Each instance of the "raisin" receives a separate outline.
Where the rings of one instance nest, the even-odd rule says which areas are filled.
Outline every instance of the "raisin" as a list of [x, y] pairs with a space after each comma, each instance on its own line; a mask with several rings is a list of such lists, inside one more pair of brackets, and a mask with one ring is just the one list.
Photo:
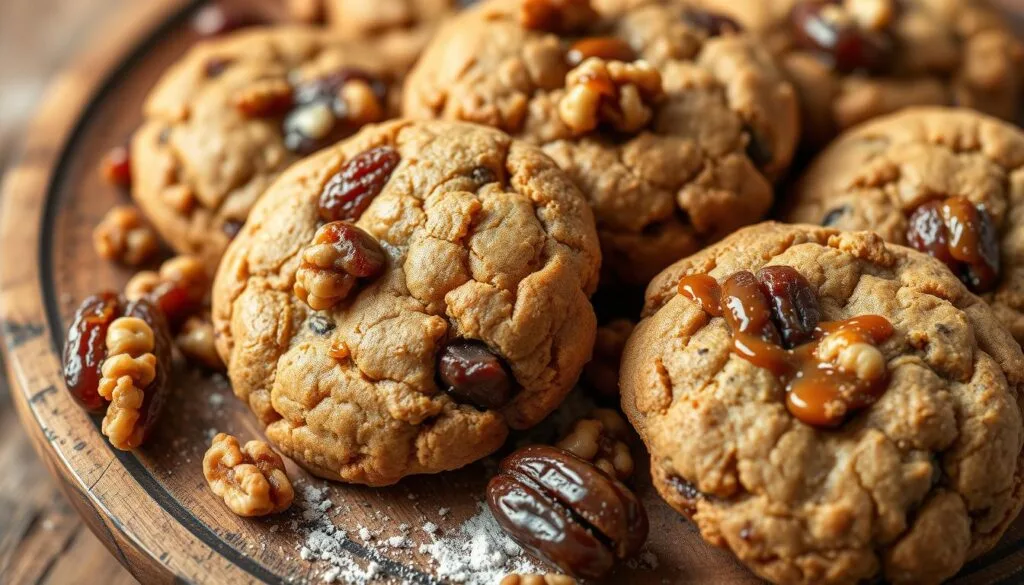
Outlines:
[[811, 341], [821, 316], [816, 293], [804, 276], [790, 266], [768, 266], [758, 270], [757, 277], [772, 305], [772, 320], [780, 333], [785, 347], [790, 348]]
[[561, 449], [549, 446], [528, 446], [513, 453], [502, 461], [497, 475], [490, 480], [487, 490], [488, 504], [498, 523], [517, 542], [571, 575], [581, 578], [600, 579], [619, 561], [636, 554], [647, 539], [648, 519], [642, 504], [631, 490], [593, 465]]
[[397, 151], [391, 147], [383, 146], [365, 151], [349, 160], [328, 182], [322, 191], [319, 201], [319, 214], [324, 221], [357, 220], [375, 198], [383, 189], [400, 161], [400, 157]]
[[85, 299], [76, 311], [68, 331], [63, 353], [63, 374], [66, 386], [76, 401], [88, 411], [94, 413], [102, 413], [106, 407], [106, 401], [97, 391], [99, 381], [102, 376], [100, 369], [106, 357], [106, 334], [111, 323], [121, 315], [122, 300], [117, 293], [106, 291]]
[[683, 14], [683, 19], [690, 24], [707, 32], [709, 36], [714, 37], [720, 36], [726, 34], [736, 34], [742, 32], [742, 26], [732, 18], [722, 14], [705, 10], [689, 9]]
[[131, 168], [131, 161], [129, 149], [125, 146], [117, 146], [106, 152], [101, 161], [100, 168], [101, 175], [108, 184], [123, 188], [130, 188], [132, 179]]
[[772, 321], [772, 306], [753, 273], [746, 271], [740, 271], [730, 276], [722, 285], [722, 305], [723, 313], [734, 333], [747, 334], [771, 344], [777, 345], [781, 344], [781, 336]]
[[889, 35], [863, 30], [852, 24], [836, 24], [823, 16], [823, 8], [829, 4], [818, 1], [806, 1], [796, 4], [790, 15], [790, 24], [795, 42], [801, 47], [813, 51], [826, 58], [837, 71], [845, 73], [860, 71], [876, 73], [883, 72], [891, 62], [893, 51], [893, 44]]
[[492, 352], [481, 341], [461, 339], [452, 342], [445, 346], [440, 355], [438, 365], [438, 375], [441, 387], [458, 402], [467, 402], [483, 409], [495, 409], [502, 408], [510, 402], [514, 393], [514, 379], [508, 367], [500, 357]]

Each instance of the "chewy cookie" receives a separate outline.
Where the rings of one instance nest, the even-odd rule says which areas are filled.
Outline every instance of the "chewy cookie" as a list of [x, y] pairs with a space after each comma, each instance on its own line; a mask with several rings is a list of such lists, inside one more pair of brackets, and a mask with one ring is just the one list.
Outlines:
[[454, 469], [486, 455], [502, 444], [509, 429], [535, 425], [560, 403], [578, 377], [593, 346], [596, 324], [588, 296], [596, 287], [600, 257], [592, 216], [581, 194], [564, 173], [535, 147], [513, 140], [499, 131], [474, 125], [436, 121], [391, 123], [372, 127], [289, 168], [267, 192], [224, 257], [214, 285], [213, 309], [218, 345], [237, 396], [246, 401], [266, 428], [266, 436], [286, 455], [321, 477], [373, 485], [392, 484], [407, 475]]
[[790, 221], [820, 224], [847, 230], [872, 229], [887, 241], [910, 246], [942, 259], [972, 290], [989, 302], [998, 318], [1024, 344], [1024, 133], [1014, 126], [969, 110], [918, 108], [881, 118], [849, 131], [817, 157], [796, 187], [786, 216]]
[[431, 26], [465, 5], [471, 4], [472, 0], [377, 0], [373, 2], [362, 0], [289, 0], [289, 8], [293, 15], [301, 20], [309, 22], [324, 22], [337, 33], [347, 38], [360, 38], [403, 30], [410, 30], [422, 26]]
[[395, 83], [412, 59], [369, 43], [342, 44], [327, 33], [300, 27], [284, 27], [269, 29], [253, 29], [200, 43], [163, 76], [144, 103], [144, 123], [134, 136], [131, 148], [133, 197], [163, 238], [178, 252], [201, 255], [212, 272], [230, 240], [245, 221], [254, 202], [281, 171], [298, 158], [356, 131], [363, 124], [388, 118], [398, 97]]
[[846, 232], [810, 226], [767, 223], [747, 228], [662, 272], [648, 287], [644, 318], [627, 344], [622, 369], [622, 405], [650, 449], [654, 482], [662, 497], [696, 523], [706, 540], [730, 549], [758, 574], [776, 583], [860, 583], [878, 575], [892, 583], [936, 583], [955, 574], [963, 563], [992, 547], [1021, 509], [1023, 420], [1019, 398], [1024, 380], [1024, 355], [993, 312], [937, 261], [908, 248], [887, 244], [871, 232]]
[[1010, 121], [1019, 117], [1024, 67], [1024, 49], [1004, 25], [1005, 19], [985, 0], [699, 0], [704, 5], [734, 17], [751, 32], [761, 35], [776, 54], [799, 92], [803, 108], [805, 136], [812, 145], [822, 145], [838, 133], [863, 121], [913, 105], [955, 105], [972, 108]]
[[495, 126], [542, 147], [579, 185], [594, 211], [610, 280], [643, 285], [663, 267], [742, 226], [759, 220], [772, 204], [772, 179], [787, 169], [798, 134], [797, 108], [793, 90], [758, 43], [682, 0], [645, 1], [634, 6], [593, 9], [586, 0], [491, 0], [466, 11], [443, 27], [425, 52], [406, 83], [402, 108], [406, 116], [463, 120]]

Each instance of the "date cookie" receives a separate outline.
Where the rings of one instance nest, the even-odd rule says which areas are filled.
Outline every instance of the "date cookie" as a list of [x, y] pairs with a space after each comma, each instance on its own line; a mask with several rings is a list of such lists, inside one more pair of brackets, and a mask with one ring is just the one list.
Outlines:
[[887, 241], [916, 248], [943, 261], [972, 291], [989, 302], [1000, 321], [1007, 326], [1019, 342], [1024, 343], [1024, 133], [1014, 126], [969, 110], [938, 108], [916, 108], [874, 120], [847, 132], [816, 158], [796, 186], [786, 216], [790, 221], [820, 224], [846, 230], [871, 229]]
[[984, 0], [739, 0], [700, 0], [703, 5], [731, 16], [764, 39], [778, 57], [799, 92], [803, 108], [805, 137], [811, 145], [822, 145], [838, 133], [864, 121], [914, 105], [959, 106], [972, 108], [1010, 121], [1019, 118], [1024, 68], [1024, 48], [1005, 26], [1005, 18]]
[[490, 0], [466, 11], [442, 28], [408, 78], [403, 99], [403, 113], [412, 117], [463, 120], [494, 126], [539, 146], [561, 166], [580, 187], [595, 212], [608, 280], [642, 285], [667, 265], [744, 225], [759, 221], [773, 203], [772, 180], [788, 167], [799, 131], [795, 94], [766, 51], [727, 22], [711, 19], [680, 0], [644, 1], [632, 6], [591, 6], [587, 0]]
[[144, 122], [131, 141], [132, 196], [162, 237], [178, 252], [201, 255], [212, 274], [226, 246], [244, 222], [255, 201], [283, 169], [301, 157], [353, 133], [366, 123], [383, 120], [391, 115], [398, 97], [395, 84], [411, 60], [367, 43], [343, 44], [324, 32], [299, 26], [248, 30], [202, 42], [166, 72], [144, 103]]
[[557, 406], [574, 384], [592, 350], [597, 322], [587, 296], [596, 288], [600, 253], [592, 215], [581, 194], [555, 163], [535, 148], [492, 129], [463, 123], [400, 121], [372, 127], [289, 168], [266, 193], [225, 255], [213, 288], [213, 316], [218, 346], [236, 393], [266, 427], [266, 437], [286, 455], [321, 477], [371, 485], [389, 485], [408, 475], [455, 469], [486, 455], [502, 445], [509, 429], [532, 427]]
[[622, 369], [622, 406], [650, 449], [653, 481], [663, 499], [694, 521], [707, 541], [730, 550], [757, 574], [778, 584], [856, 584], [880, 577], [889, 583], [939, 583], [995, 544], [1021, 508], [1024, 434], [1019, 398], [1024, 382], [1024, 354], [993, 312], [938, 261], [909, 248], [888, 244], [871, 232], [845, 232], [812, 226], [766, 223], [744, 229], [663, 271], [648, 287], [644, 316], [627, 344]]

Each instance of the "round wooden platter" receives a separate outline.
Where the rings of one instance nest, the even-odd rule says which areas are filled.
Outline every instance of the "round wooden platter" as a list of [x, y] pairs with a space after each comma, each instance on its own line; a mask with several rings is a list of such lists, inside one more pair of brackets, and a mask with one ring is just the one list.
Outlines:
[[[109, 207], [126, 200], [125, 195], [102, 183], [95, 169], [104, 151], [125, 142], [139, 121], [142, 98], [163, 70], [197, 39], [188, 24], [198, 5], [181, 0], [149, 0], [135, 5], [56, 81], [25, 138], [21, 162], [7, 177], [0, 219], [0, 322], [16, 407], [37, 448], [75, 506], [114, 555], [143, 583], [184, 582], [196, 583], [320, 582], [328, 564], [299, 554], [311, 525], [329, 521], [352, 537], [341, 540], [341, 548], [356, 564], [378, 563], [380, 582], [440, 583], [431, 558], [417, 549], [432, 539], [418, 528], [428, 521], [439, 525], [439, 535], [453, 535], [462, 521], [477, 513], [493, 459], [447, 474], [410, 478], [393, 487], [378, 490], [317, 480], [289, 462], [289, 472], [301, 490], [308, 486], [326, 490], [332, 506], [326, 516], [297, 505], [282, 516], [254, 520], [235, 517], [207, 488], [201, 472], [201, 458], [214, 430], [231, 432], [245, 440], [261, 434], [252, 416], [233, 396], [225, 378], [185, 367], [175, 372], [173, 396], [151, 441], [131, 454], [113, 450], [99, 433], [99, 419], [83, 413], [66, 393], [60, 373], [60, 355], [67, 320], [80, 300], [98, 289], [122, 287], [131, 273], [97, 258], [91, 247], [90, 231]], [[611, 583], [758, 583], [725, 552], [704, 545], [694, 528], [657, 498], [641, 465], [636, 485], [651, 518], [651, 534], [646, 549], [658, 562], [621, 567], [607, 581]], [[1019, 522], [996, 549], [967, 566], [956, 582], [988, 583], [1013, 578], [1024, 558], [1024, 524]], [[403, 534], [400, 525], [408, 524], [412, 547], [380, 548], [372, 544]], [[357, 536], [362, 526], [376, 535], [369, 543]], [[554, 421], [539, 431], [554, 436]]]

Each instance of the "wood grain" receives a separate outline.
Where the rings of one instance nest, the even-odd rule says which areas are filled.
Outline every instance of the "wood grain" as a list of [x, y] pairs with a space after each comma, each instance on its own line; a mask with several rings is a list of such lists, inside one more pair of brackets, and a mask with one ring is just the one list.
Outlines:
[[[143, 583], [221, 583], [284, 582], [319, 577], [326, 565], [297, 558], [307, 520], [300, 506], [277, 518], [250, 520], [235, 517], [206, 489], [199, 462], [212, 431], [228, 431], [245, 440], [260, 435], [252, 415], [232, 397], [224, 379], [182, 367], [174, 371], [173, 397], [150, 443], [134, 454], [112, 451], [97, 430], [98, 419], [86, 415], [68, 398], [59, 375], [59, 356], [65, 325], [77, 302], [100, 287], [122, 287], [130, 273], [94, 257], [90, 244], [90, 228], [124, 195], [100, 182], [94, 168], [105, 149], [124, 142], [139, 122], [138, 105], [161, 72], [196, 40], [186, 26], [185, 0], [151, 0], [130, 5], [120, 22], [56, 81], [27, 135], [22, 160], [6, 179], [0, 222], [0, 321], [17, 410], [33, 441], [74, 506], [115, 557]], [[331, 518], [338, 527], [354, 535], [362, 526], [378, 534], [377, 539], [400, 534], [399, 524], [419, 526], [429, 519], [448, 534], [476, 511], [488, 473], [486, 462], [443, 475], [411, 478], [392, 488], [376, 489], [327, 483], [310, 477], [289, 462], [289, 474], [301, 484], [327, 488], [333, 509], [343, 512]], [[660, 502], [641, 468], [637, 488], [653, 521], [648, 548], [660, 561], [656, 569], [621, 567], [608, 582], [629, 583], [758, 583], [725, 552], [704, 545], [692, 526]], [[995, 550], [969, 565], [957, 583], [1015, 582], [1024, 560], [1024, 524], [1018, 523]], [[429, 559], [413, 548], [377, 552], [355, 536], [344, 543], [355, 560], [380, 562], [383, 575], [399, 576], [418, 583], [436, 583]], [[0, 520], [24, 532], [36, 524], [51, 531], [27, 540], [26, 553], [54, 557], [51, 550], [75, 551], [80, 539], [58, 513], [38, 523], [0, 503]], [[91, 567], [71, 560], [69, 570], [80, 572]], [[430, 539], [416, 530], [411, 535], [418, 544]], [[18, 569], [27, 575], [41, 570], [28, 565]], [[51, 570], [61, 571], [66, 554]], [[452, 509], [446, 516], [437, 514], [440, 507]]]

